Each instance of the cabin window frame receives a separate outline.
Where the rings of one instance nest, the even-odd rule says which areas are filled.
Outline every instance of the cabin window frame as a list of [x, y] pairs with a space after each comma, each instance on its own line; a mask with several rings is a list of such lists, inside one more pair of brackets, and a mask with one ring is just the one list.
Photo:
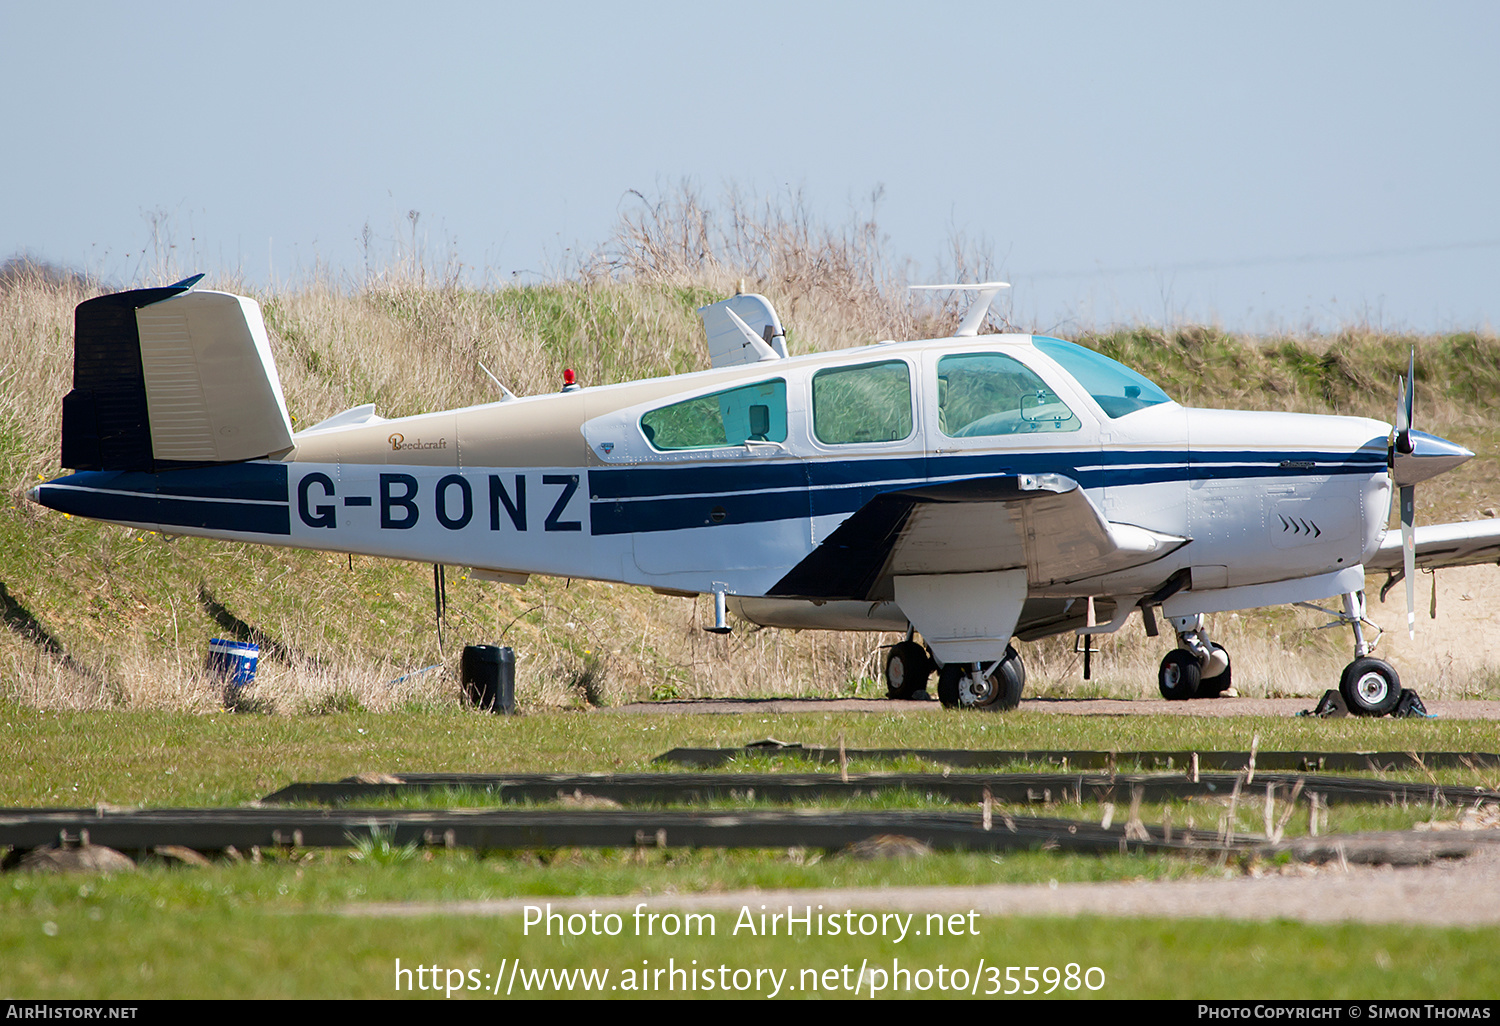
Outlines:
[[[741, 384], [655, 407], [642, 414], [637, 420], [637, 425], [648, 444], [654, 451], [661, 453], [701, 452], [707, 450], [739, 448], [754, 444], [784, 445], [788, 438], [790, 420], [787, 401], [788, 386], [785, 377], [775, 377]], [[705, 404], [710, 400], [719, 400], [717, 415], [724, 440], [712, 440], [694, 444], [664, 445], [658, 440], [663, 425], [660, 420], [653, 426], [647, 419], [681, 408], [683, 416], [692, 416], [690, 408], [696, 404]], [[745, 402], [745, 437], [731, 441], [731, 433], [726, 422], [727, 408], [723, 398], [768, 387], [774, 389], [771, 403]], [[752, 430], [757, 424], [757, 408], [765, 408], [767, 430], [760, 432]]]
[[[918, 409], [913, 387], [915, 380], [912, 365], [906, 359], [888, 357], [859, 363], [822, 368], [813, 374], [810, 383], [810, 426], [812, 439], [821, 446], [842, 447], [854, 445], [885, 446], [899, 445], [912, 440], [918, 429]], [[827, 386], [833, 379], [898, 366], [905, 377], [905, 433], [895, 437], [864, 437], [864, 432], [853, 432], [846, 429], [840, 434], [833, 431], [839, 420], [831, 414], [820, 421], [820, 380]], [[822, 403], [846, 402], [848, 397], [834, 394], [826, 397]], [[872, 391], [883, 387], [873, 380], [864, 390]], [[870, 405], [862, 403], [849, 409], [870, 409]], [[901, 420], [898, 410], [895, 420], [899, 428]], [[846, 378], [851, 386], [858, 384], [851, 378]], [[829, 429], [830, 437], [824, 437], [824, 429]], [[872, 419], [871, 424], [878, 427], [878, 419]]]
[[[1031, 437], [1042, 435], [1073, 435], [1083, 430], [1084, 422], [1075, 408], [1036, 367], [1010, 353], [989, 349], [946, 353], [940, 355], [932, 366], [937, 429], [942, 437], [950, 440]], [[992, 373], [997, 375], [1008, 371], [1012, 377], [1024, 376], [1039, 385], [1041, 389], [1026, 388], [1018, 390], [1016, 405], [996, 405], [983, 415], [972, 418], [956, 429], [947, 422], [951, 386], [944, 374], [944, 364], [950, 364], [949, 375], [956, 369], [954, 362], [966, 360], [993, 360], [1001, 362]], [[1054, 403], [1033, 407], [1028, 415], [1027, 399], [1042, 395], [1042, 390], [1049, 394]], [[1046, 415], [1048, 405], [1057, 405], [1069, 415], [1065, 418]], [[1007, 428], [1002, 430], [971, 430], [989, 420], [992, 428]], [[956, 406], [959, 397], [952, 397]]]

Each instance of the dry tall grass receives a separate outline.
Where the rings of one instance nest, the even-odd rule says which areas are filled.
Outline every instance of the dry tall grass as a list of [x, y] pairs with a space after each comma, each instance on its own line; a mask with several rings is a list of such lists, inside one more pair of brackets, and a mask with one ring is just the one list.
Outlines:
[[[456, 655], [464, 643], [501, 643], [518, 651], [518, 697], [528, 707], [709, 695], [881, 694], [882, 651], [892, 636], [741, 629], [727, 639], [704, 633], [708, 600], [666, 598], [623, 586], [535, 579], [521, 590], [449, 575], [449, 611], [441, 651], [433, 619], [430, 567], [156, 536], [61, 517], [23, 501], [23, 488], [57, 472], [60, 399], [71, 385], [72, 307], [102, 289], [77, 277], [12, 270], [0, 279], [0, 442], [8, 500], [0, 511], [0, 577], [8, 629], [0, 632], [0, 697], [43, 707], [220, 708], [222, 692], [201, 670], [207, 637], [239, 633], [262, 641], [262, 669], [245, 707], [293, 713], [402, 708], [456, 699]], [[407, 253], [354, 287], [326, 276], [258, 295], [227, 276], [204, 284], [255, 295], [262, 304], [289, 407], [301, 427], [367, 401], [388, 417], [490, 401], [495, 394], [480, 362], [518, 393], [552, 391], [570, 366], [587, 385], [684, 372], [708, 365], [696, 308], [743, 287], [769, 296], [787, 325], [789, 348], [799, 352], [948, 333], [959, 313], [956, 303], [905, 290], [907, 268], [889, 259], [873, 215], [836, 229], [816, 223], [797, 198], [754, 202], [732, 193], [716, 207], [685, 190], [628, 208], [611, 239], [564, 281], [477, 289]], [[1405, 340], [1352, 332], [1333, 339], [1245, 340], [1206, 327], [1165, 332], [1143, 327], [1084, 340], [1147, 370], [1181, 399], [1199, 404], [1388, 414], [1391, 377], [1411, 340], [1419, 345], [1420, 425], [1488, 453], [1500, 446], [1493, 402], [1500, 346], [1492, 337]], [[1248, 694], [1321, 694], [1348, 659], [1346, 632], [1319, 632], [1315, 613], [1281, 611], [1214, 618], [1215, 637], [1232, 650], [1238, 687]], [[1026, 646], [1029, 693], [1150, 696], [1167, 639], [1147, 640], [1134, 624], [1103, 642], [1092, 682], [1083, 686], [1071, 637]], [[1473, 634], [1428, 629], [1438, 647], [1403, 653], [1402, 669], [1434, 681], [1450, 695], [1500, 692], [1500, 654], [1466, 642]], [[1500, 504], [1493, 459], [1419, 490], [1421, 518], [1472, 515]], [[971, 280], [988, 277], [985, 262], [958, 245], [953, 266]], [[177, 276], [164, 267], [148, 285]]]

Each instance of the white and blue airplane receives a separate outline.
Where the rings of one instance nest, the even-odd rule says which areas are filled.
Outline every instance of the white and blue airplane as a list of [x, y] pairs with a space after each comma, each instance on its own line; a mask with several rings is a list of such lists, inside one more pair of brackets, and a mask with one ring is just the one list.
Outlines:
[[[744, 293], [702, 309], [714, 369], [685, 375], [585, 388], [518, 398], [431, 414], [385, 420], [366, 404], [294, 433], [258, 304], [249, 298], [196, 288], [196, 279], [98, 297], [76, 308], [74, 389], [63, 400], [61, 465], [75, 471], [31, 489], [32, 500], [58, 511], [156, 531], [472, 567], [486, 577], [519, 585], [533, 573], [620, 582], [675, 595], [714, 595], [716, 631], [729, 630], [726, 609], [762, 626], [906, 632], [886, 661], [889, 696], [911, 698], [937, 673], [937, 694], [947, 706], [1008, 710], [1019, 704], [1026, 673], [1012, 640], [1117, 631], [1137, 611], [1152, 636], [1165, 616], [1178, 642], [1160, 663], [1159, 691], [1170, 700], [1220, 695], [1232, 685], [1229, 654], [1208, 636], [1206, 613], [1339, 598], [1355, 649], [1339, 687], [1351, 711], [1374, 716], [1394, 711], [1402, 689], [1395, 669], [1371, 655], [1363, 593], [1368, 570], [1406, 577], [1410, 628], [1415, 569], [1500, 560], [1500, 524], [1413, 525], [1413, 486], [1472, 457], [1469, 449], [1412, 429], [1412, 373], [1401, 383], [1395, 426], [1364, 418], [1182, 408], [1146, 377], [1089, 349], [1050, 337], [979, 333], [1002, 283], [942, 287], [978, 292], [954, 336], [789, 357], [777, 314], [763, 297]], [[1393, 489], [1399, 489], [1402, 531], [1386, 532]]]

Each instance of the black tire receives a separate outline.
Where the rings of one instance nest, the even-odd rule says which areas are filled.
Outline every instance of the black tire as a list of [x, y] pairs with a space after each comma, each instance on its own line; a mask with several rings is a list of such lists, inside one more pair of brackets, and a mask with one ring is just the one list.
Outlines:
[[950, 663], [938, 669], [938, 697], [942, 705], [946, 708], [959, 708], [959, 690], [961, 678], [968, 672], [967, 667], [962, 664]]
[[1355, 715], [1370, 716], [1383, 716], [1392, 713], [1400, 702], [1401, 686], [1398, 674], [1392, 666], [1382, 660], [1369, 657], [1356, 658], [1345, 668], [1341, 677], [1339, 690], [1349, 711]]
[[1159, 691], [1165, 699], [1174, 701], [1191, 699], [1198, 693], [1201, 677], [1201, 667], [1196, 656], [1189, 650], [1178, 648], [1168, 653], [1161, 662], [1159, 670]]
[[986, 677], [982, 691], [969, 703], [964, 702], [964, 679], [969, 673], [969, 667], [963, 664], [950, 664], [939, 671], [938, 693], [943, 706], [951, 708], [959, 707], [993, 711], [1006, 711], [1014, 709], [1019, 705], [1025, 681], [1025, 668], [1020, 656], [1013, 646], [1007, 646], [1006, 652], [993, 672]]
[[1024, 663], [1014, 647], [1008, 645], [1004, 656], [994, 672], [987, 679], [988, 691], [981, 701], [976, 702], [974, 707], [995, 711], [1009, 711], [1018, 707], [1024, 687], [1025, 679]]
[[1018, 700], [1020, 691], [1024, 688], [1026, 677], [1025, 665], [1019, 653], [1012, 645], [1008, 645], [1004, 657], [1004, 663], [1013, 666], [1017, 682], [1016, 685]]
[[934, 668], [932, 661], [923, 646], [913, 641], [903, 641], [893, 646], [888, 656], [885, 673], [889, 699], [909, 699], [917, 692], [925, 689]]
[[1227, 650], [1217, 643], [1211, 643], [1211, 649], [1224, 652], [1226, 661], [1226, 669], [1221, 673], [1211, 677], [1200, 677], [1196, 698], [1217, 698], [1232, 687], [1232, 667]]

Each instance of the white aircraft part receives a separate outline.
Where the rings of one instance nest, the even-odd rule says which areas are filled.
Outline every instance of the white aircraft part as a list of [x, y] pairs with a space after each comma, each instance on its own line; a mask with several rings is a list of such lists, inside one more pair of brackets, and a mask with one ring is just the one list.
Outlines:
[[899, 576], [894, 580], [896, 601], [942, 663], [998, 660], [1010, 642], [1027, 597], [1027, 574], [1025, 569], [984, 573]]
[[712, 512], [705, 501], [705, 520], [702, 528], [634, 534], [632, 547], [635, 565], [648, 576], [698, 572], [770, 568], [778, 577], [806, 555], [808, 543], [808, 528], [805, 520], [788, 520], [757, 524], [711, 523]]
[[469, 577], [475, 579], [500, 583], [515, 587], [523, 586], [528, 582], [531, 575], [526, 573], [515, 573], [475, 568], [469, 567], [466, 572]]
[[1393, 478], [1399, 486], [1410, 486], [1454, 469], [1474, 456], [1473, 452], [1462, 445], [1416, 430], [1411, 430], [1406, 433], [1413, 451], [1404, 452], [1397, 448], [1393, 460]]
[[369, 403], [346, 410], [303, 430], [300, 434], [367, 424], [386, 422], [386, 418], [378, 417], [375, 412], [375, 404]]
[[994, 300], [1004, 290], [1010, 288], [1010, 284], [1002, 282], [987, 282], [975, 284], [948, 284], [908, 286], [915, 290], [933, 290], [940, 289], [960, 291], [974, 291], [979, 293], [967, 310], [953, 337], [970, 337], [977, 336], [987, 317]]
[[841, 600], [818, 602], [790, 599], [730, 597], [730, 605], [736, 615], [758, 625], [777, 628], [870, 631], [906, 631], [908, 623], [906, 615], [895, 603]]
[[1104, 624], [1098, 624], [1077, 629], [1076, 634], [1081, 635], [1094, 635], [1115, 633], [1126, 623], [1128, 619], [1137, 609], [1136, 601], [1126, 600], [1118, 601], [1112, 618]]
[[1364, 566], [1354, 566], [1336, 572], [1269, 583], [1203, 591], [1192, 590], [1175, 594], [1160, 604], [1164, 614], [1168, 618], [1318, 600], [1364, 590]]
[[221, 462], [247, 460], [284, 450], [292, 446], [292, 430], [258, 303], [251, 299], [213, 291], [190, 291], [138, 309], [136, 314], [154, 457], [159, 460]]
[[729, 299], [698, 309], [704, 324], [712, 367], [718, 368], [779, 359], [786, 356], [784, 333], [773, 307], [765, 297], [758, 294], [737, 294]]
[[572, 577], [618, 579], [618, 570], [628, 555], [629, 535], [594, 537], [589, 534], [590, 514], [583, 476], [576, 467], [462, 468], [413, 464], [377, 464], [293, 463], [289, 465], [290, 545], [492, 570], [502, 578], [537, 573]]
[[[1500, 519], [1435, 525], [1417, 526], [1414, 532], [1415, 561], [1418, 568], [1431, 569], [1496, 563], [1500, 561]], [[1368, 569], [1394, 571], [1402, 567], [1402, 538], [1399, 531], [1387, 531], [1376, 553], [1366, 564]]]
[[1049, 474], [1038, 477], [1036, 489], [1012, 500], [993, 502], [926, 502], [915, 508], [890, 560], [889, 572], [898, 575], [963, 573], [971, 571], [1029, 568], [1032, 584], [1046, 585], [1100, 575], [1159, 558], [1185, 543], [1184, 538], [1105, 520], [1086, 494], [1071, 481]]
[[[1356, 533], [1362, 525], [1349, 515], [1351, 503], [1346, 496], [1337, 498], [1321, 498], [1271, 499], [1267, 527], [1272, 545], [1277, 548], [1294, 548], [1337, 541]], [[1339, 489], [1347, 494], [1358, 487], [1358, 481]]]

